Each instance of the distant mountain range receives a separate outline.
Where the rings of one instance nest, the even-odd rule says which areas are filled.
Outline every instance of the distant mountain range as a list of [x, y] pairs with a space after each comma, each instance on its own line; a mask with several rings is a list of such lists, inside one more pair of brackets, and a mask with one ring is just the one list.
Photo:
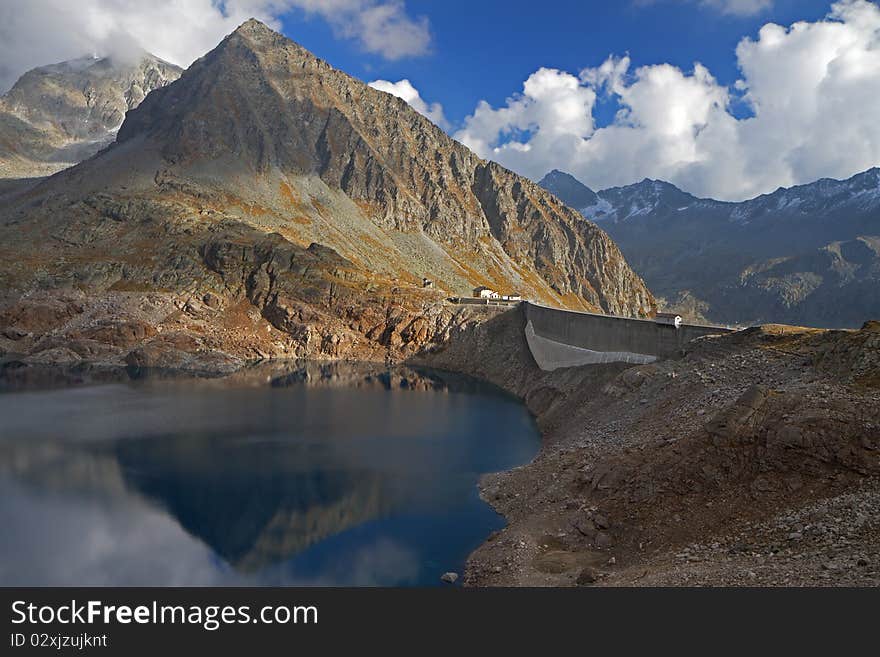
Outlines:
[[20, 178], [55, 173], [93, 155], [113, 141], [127, 111], [136, 107], [149, 92], [177, 79], [183, 70], [146, 53], [124, 61], [107, 58], [86, 57], [36, 68], [24, 74], [0, 100], [0, 178]]
[[539, 184], [608, 232], [617, 243], [633, 268], [643, 277], [650, 288], [670, 306], [690, 316], [728, 323], [780, 322], [826, 327], [853, 327], [880, 316], [880, 169], [874, 168], [843, 181], [824, 179], [810, 184], [786, 188], [739, 203], [697, 198], [666, 182], [646, 179], [636, 184], [594, 192], [571, 175], [551, 170]]

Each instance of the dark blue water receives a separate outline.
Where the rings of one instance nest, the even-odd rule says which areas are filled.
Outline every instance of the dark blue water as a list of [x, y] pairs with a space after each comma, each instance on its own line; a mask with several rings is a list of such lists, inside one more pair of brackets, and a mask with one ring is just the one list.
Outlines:
[[539, 439], [532, 421], [521, 404], [490, 387], [468, 380], [431, 372], [382, 372], [338, 367], [257, 371], [223, 381], [113, 378], [108, 383], [0, 393], [0, 585], [437, 585], [444, 571], [462, 571], [467, 555], [504, 522], [477, 496], [478, 475], [527, 463], [536, 453]]

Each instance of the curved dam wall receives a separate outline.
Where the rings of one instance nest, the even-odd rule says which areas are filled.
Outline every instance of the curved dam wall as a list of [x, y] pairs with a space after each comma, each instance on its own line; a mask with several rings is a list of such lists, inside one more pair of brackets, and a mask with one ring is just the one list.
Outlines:
[[542, 370], [549, 371], [560, 368], [600, 363], [621, 362], [636, 364], [648, 363], [660, 359], [680, 357], [684, 353], [685, 345], [693, 339], [707, 335], [725, 333], [732, 330], [724, 327], [681, 324], [678, 328], [670, 324], [662, 324], [650, 319], [636, 319], [556, 309], [523, 301], [526, 324], [525, 334], [529, 347], [536, 362]]

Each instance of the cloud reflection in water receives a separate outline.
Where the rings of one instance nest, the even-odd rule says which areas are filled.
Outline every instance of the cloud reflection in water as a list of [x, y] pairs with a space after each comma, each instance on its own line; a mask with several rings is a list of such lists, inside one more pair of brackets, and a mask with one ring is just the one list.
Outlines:
[[462, 568], [464, 558], [501, 520], [476, 496], [478, 474], [511, 467], [529, 460], [537, 449], [537, 433], [525, 410], [509, 398], [481, 385], [438, 384], [435, 375], [421, 388], [412, 371], [392, 384], [374, 373], [343, 376], [334, 369], [332, 386], [321, 376], [263, 386], [193, 382], [129, 383], [0, 395], [0, 416], [9, 419], [0, 441], [0, 520], [9, 530], [0, 539], [0, 585], [434, 585], [442, 571]]

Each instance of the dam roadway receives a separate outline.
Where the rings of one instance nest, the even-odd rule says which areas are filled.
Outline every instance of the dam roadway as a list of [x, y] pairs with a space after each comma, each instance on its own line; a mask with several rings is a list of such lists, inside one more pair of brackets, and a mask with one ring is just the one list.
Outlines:
[[683, 356], [687, 342], [708, 335], [733, 332], [729, 327], [666, 323], [653, 319], [639, 319], [558, 309], [524, 301], [522, 307], [526, 321], [525, 336], [532, 355], [539, 367], [545, 371], [590, 364], [618, 362], [641, 364]]

